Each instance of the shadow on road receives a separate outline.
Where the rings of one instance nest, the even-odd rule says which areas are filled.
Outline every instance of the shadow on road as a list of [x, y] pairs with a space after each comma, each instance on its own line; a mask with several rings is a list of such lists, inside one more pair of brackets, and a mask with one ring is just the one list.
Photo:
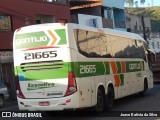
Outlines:
[[[146, 96], [142, 97], [138, 94], [131, 95], [117, 100], [115, 100], [114, 106], [110, 111], [106, 111], [102, 113], [97, 114], [97, 113], [94, 112], [89, 109], [85, 109], [73, 111], [54, 112], [48, 112], [48, 114], [47, 115], [51, 117], [63, 117], [61, 116], [66, 117], [119, 117], [121, 112], [125, 112], [129, 111], [127, 112], [136, 111], [151, 111], [150, 108], [146, 108], [145, 105], [144, 101], [146, 101], [146, 104], [148, 104], [146, 100], [146, 99], [150, 99], [149, 100], [154, 96], [156, 96], [159, 92], [160, 94], [160, 85], [156, 85], [155, 84], [154, 89], [152, 89], [148, 90], [148, 92]], [[144, 106], [140, 106], [136, 105], [139, 103], [144, 103]], [[143, 108], [140, 108], [141, 107]]]

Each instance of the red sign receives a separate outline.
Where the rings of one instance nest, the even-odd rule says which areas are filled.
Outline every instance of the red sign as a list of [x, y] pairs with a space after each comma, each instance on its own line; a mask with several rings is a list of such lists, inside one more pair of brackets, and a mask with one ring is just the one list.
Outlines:
[[39, 105], [42, 106], [49, 106], [51, 104], [47, 101], [42, 101], [44, 102], [39, 102]]

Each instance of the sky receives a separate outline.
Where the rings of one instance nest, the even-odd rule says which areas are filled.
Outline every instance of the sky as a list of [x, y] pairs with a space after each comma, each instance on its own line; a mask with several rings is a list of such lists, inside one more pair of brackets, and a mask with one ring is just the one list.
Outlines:
[[[160, 0], [146, 0], [146, 2], [145, 3], [144, 6], [148, 7], [147, 6], [152, 6], [153, 3], [153, 6], [160, 6]], [[152, 3], [152, 2], [154, 2]]]
[[[152, 5], [155, 6], [160, 6], [160, 0], [145, 0], [146, 2], [145, 1], [144, 7], [152, 7]], [[138, 1], [139, 4], [138, 5], [139, 7], [143, 7], [143, 6], [140, 2], [140, 0], [135, 0], [133, 1]], [[135, 8], [135, 5], [134, 6]]]

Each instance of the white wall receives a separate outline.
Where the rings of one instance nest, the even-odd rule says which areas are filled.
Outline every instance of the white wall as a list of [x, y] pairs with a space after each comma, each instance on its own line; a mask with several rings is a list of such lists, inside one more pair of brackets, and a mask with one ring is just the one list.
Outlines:
[[160, 52], [160, 34], [158, 33], [152, 33], [151, 32], [150, 37], [148, 40], [150, 50], [151, 49], [155, 52]]
[[97, 28], [103, 28], [102, 19], [100, 16], [87, 15], [83, 14], [78, 14], [78, 23], [84, 25], [88, 26], [92, 26], [93, 28], [93, 19], [96, 19], [97, 22], [96, 23]]
[[[126, 18], [126, 24], [127, 28], [131, 28], [131, 32], [136, 32], [142, 36], [143, 38], [143, 31], [141, 19], [141, 16], [138, 16], [126, 13], [126, 17], [130, 18], [130, 20], [127, 20]], [[156, 33], [150, 32], [150, 37], [147, 37], [148, 44], [150, 49], [151, 49], [155, 52], [160, 52], [160, 33]], [[145, 27], [149, 27], [151, 31], [151, 25], [150, 18], [146, 17], [144, 18], [145, 26]], [[134, 26], [137, 25], [137, 30], [139, 31], [134, 30]], [[141, 30], [140, 28], [141, 25]]]
[[103, 0], [103, 5], [105, 6], [114, 7], [122, 9], [124, 9], [124, 0]]
[[[140, 31], [142, 31], [143, 27], [142, 29], [142, 17], [140, 16], [135, 15], [131, 14], [125, 13], [126, 17], [131, 19], [130, 20], [129, 22], [126, 18], [126, 26], [127, 28], [131, 28], [132, 32], [134, 32], [134, 26], [138, 25], [137, 26], [137, 30]], [[144, 17], [145, 27], [149, 27], [151, 31], [151, 22], [149, 17]], [[140, 28], [141, 25], [141, 30]]]

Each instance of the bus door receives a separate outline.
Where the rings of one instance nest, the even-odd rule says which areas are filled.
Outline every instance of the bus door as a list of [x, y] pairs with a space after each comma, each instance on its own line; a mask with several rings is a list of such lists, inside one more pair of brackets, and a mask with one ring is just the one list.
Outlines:
[[130, 88], [130, 84], [131, 82], [130, 77], [131, 79], [130, 75], [129, 75], [125, 73], [124, 75], [123, 73], [124, 77], [124, 83], [120, 86], [122, 86], [122, 96], [127, 96], [129, 94]]
[[79, 89], [79, 95], [80, 93], [79, 99], [80, 103], [79, 101], [80, 107], [90, 107], [92, 103], [91, 102], [91, 95], [92, 91], [91, 86], [91, 80], [93, 85], [94, 79], [94, 78], [90, 76], [90, 74], [88, 72], [88, 68], [89, 64], [88, 66], [87, 62], [78, 62], [78, 68], [77, 66], [78, 70], [77, 68], [78, 72], [78, 76], [77, 74], [78, 77], [77, 77]]

